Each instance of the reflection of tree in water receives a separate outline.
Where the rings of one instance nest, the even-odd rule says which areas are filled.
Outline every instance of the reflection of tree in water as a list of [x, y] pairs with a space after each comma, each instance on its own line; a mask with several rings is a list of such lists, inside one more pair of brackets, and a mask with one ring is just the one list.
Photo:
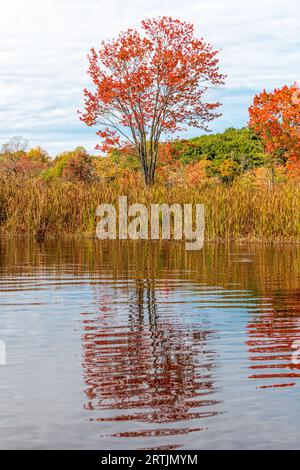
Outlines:
[[249, 366], [252, 371], [250, 378], [256, 380], [259, 388], [287, 387], [294, 386], [297, 380], [300, 376], [299, 366], [292, 364], [293, 342], [300, 339], [300, 290], [291, 290], [277, 293], [272, 293], [268, 295], [268, 303], [267, 308], [263, 308], [258, 317], [248, 323], [248, 330], [249, 340], [246, 342], [249, 348], [251, 365]]
[[[215, 352], [209, 349], [209, 340], [214, 332], [210, 329], [195, 330], [190, 326], [180, 321], [180, 317], [171, 310], [172, 306], [161, 298], [160, 315], [158, 312], [155, 286], [152, 281], [137, 280], [132, 294], [127, 292], [129, 301], [124, 310], [114, 309], [113, 301], [115, 296], [111, 289], [112, 297], [101, 295], [99, 313], [93, 317], [84, 319], [85, 332], [83, 338], [85, 380], [88, 386], [86, 393], [88, 400], [86, 407], [90, 410], [99, 410], [102, 414], [95, 419], [102, 421], [137, 421], [147, 423], [169, 423], [210, 417], [219, 413], [213, 408], [218, 402], [212, 399], [215, 389], [213, 374], [216, 358]], [[122, 436], [181, 434], [202, 429], [181, 425], [175, 428], [135, 431], [116, 434]], [[120, 294], [118, 302], [127, 301], [123, 293], [117, 289], [116, 295]]]

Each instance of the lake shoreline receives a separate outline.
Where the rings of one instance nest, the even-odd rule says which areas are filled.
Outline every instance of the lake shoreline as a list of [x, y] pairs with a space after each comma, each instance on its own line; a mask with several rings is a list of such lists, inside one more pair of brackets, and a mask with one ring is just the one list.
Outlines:
[[[37, 242], [56, 241], [90, 241], [102, 243], [106, 243], [111, 241], [123, 243], [165, 244], [169, 244], [169, 243], [181, 245], [187, 242], [184, 238], [182, 241], [171, 239], [169, 240], [160, 238], [159, 240], [144, 239], [138, 240], [133, 240], [129, 239], [125, 240], [118, 239], [114, 240], [100, 240], [95, 236], [82, 234], [70, 235], [61, 235], [57, 236], [51, 235], [47, 235], [43, 237], [38, 237], [28, 234], [12, 233], [8, 233], [4, 232], [0, 232], [0, 240], [25, 240]], [[205, 239], [203, 244], [236, 244], [278, 245], [300, 245], [300, 238], [295, 240], [283, 239], [274, 239], [274, 240], [254, 238], [248, 237], [250, 238], [225, 238]]]

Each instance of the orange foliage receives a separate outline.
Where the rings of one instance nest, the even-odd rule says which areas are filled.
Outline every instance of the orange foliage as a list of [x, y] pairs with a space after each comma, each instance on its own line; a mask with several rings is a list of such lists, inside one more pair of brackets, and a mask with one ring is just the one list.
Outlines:
[[[4, 146], [3, 145], [4, 152], [1, 156], [0, 163], [0, 177], [7, 179], [14, 179], [23, 180], [37, 176], [44, 170], [48, 168], [50, 159], [47, 153], [39, 147], [33, 148], [26, 152], [25, 149], [19, 149], [15, 146], [11, 147], [10, 143]], [[10, 141], [14, 143], [14, 139], [17, 141], [17, 137]]]
[[201, 160], [194, 163], [186, 166], [184, 174], [185, 175], [185, 179], [189, 184], [194, 185], [198, 185], [202, 182], [207, 179], [207, 169], [210, 165], [211, 163], [207, 160]]
[[94, 85], [94, 90], [84, 90], [85, 102], [85, 110], [80, 117], [88, 126], [99, 125], [100, 129], [97, 133], [102, 140], [102, 145], [96, 147], [105, 152], [126, 142], [130, 142], [134, 146], [140, 161], [146, 183], [153, 183], [159, 141], [162, 135], [171, 135], [190, 126], [205, 129], [210, 121], [219, 116], [216, 112], [221, 103], [203, 101], [208, 85], [218, 85], [224, 83], [224, 77], [219, 71], [217, 55], [219, 53], [203, 40], [194, 37], [194, 25], [164, 16], [156, 19], [148, 19], [142, 22], [141, 32], [131, 29], [121, 33], [116, 40], [103, 42], [98, 52], [93, 48], [89, 55], [89, 73]]
[[300, 100], [299, 95], [300, 91], [296, 83], [291, 86], [284, 86], [269, 93], [265, 91], [254, 97], [253, 105], [249, 108], [250, 120], [249, 125], [262, 139], [265, 147], [265, 151], [274, 157], [279, 157], [288, 162], [288, 167], [296, 169], [300, 166]]

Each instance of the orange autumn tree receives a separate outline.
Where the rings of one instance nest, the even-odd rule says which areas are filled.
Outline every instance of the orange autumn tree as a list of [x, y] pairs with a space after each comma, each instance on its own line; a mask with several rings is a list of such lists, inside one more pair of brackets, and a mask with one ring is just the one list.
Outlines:
[[276, 89], [272, 92], [264, 91], [254, 97], [253, 103], [249, 110], [250, 119], [249, 124], [253, 131], [257, 133], [263, 141], [266, 153], [272, 156], [275, 160], [280, 158], [287, 162], [287, 165], [290, 170], [300, 168], [300, 90], [296, 83], [291, 86], [286, 85], [279, 89]]
[[162, 134], [166, 137], [190, 126], [207, 130], [207, 123], [221, 115], [214, 111], [221, 105], [217, 102], [206, 102], [203, 96], [210, 85], [221, 85], [225, 78], [219, 71], [217, 53], [211, 45], [195, 37], [193, 25], [170, 17], [160, 17], [156, 19], [147, 19], [141, 23], [141, 32], [131, 29], [121, 33], [116, 39], [102, 43], [98, 52], [93, 48], [88, 56], [89, 64], [89, 74], [93, 81], [94, 87], [92, 91], [84, 89], [85, 109], [80, 118], [89, 126], [97, 125], [101, 128], [97, 133], [102, 139], [102, 144], [95, 147], [103, 151], [108, 151], [115, 147], [127, 144], [132, 145], [139, 159], [146, 184], [153, 184], [159, 145]]

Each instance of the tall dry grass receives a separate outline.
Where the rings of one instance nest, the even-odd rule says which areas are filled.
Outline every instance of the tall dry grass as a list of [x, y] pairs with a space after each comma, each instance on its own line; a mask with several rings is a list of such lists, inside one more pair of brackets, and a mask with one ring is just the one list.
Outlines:
[[43, 180], [35, 179], [18, 184], [12, 181], [0, 183], [0, 230], [3, 235], [22, 235], [40, 237], [78, 236], [94, 236], [96, 227], [95, 210], [100, 203], [112, 203], [117, 204], [119, 195], [128, 195], [128, 203], [136, 202], [148, 204], [155, 203], [204, 203], [206, 212], [206, 240], [241, 239], [271, 241], [300, 241], [300, 185], [292, 182], [276, 185], [271, 189], [264, 189], [237, 181], [230, 187], [219, 184], [205, 184], [196, 187], [182, 186], [167, 188], [161, 185], [156, 185], [149, 189], [138, 183], [132, 186], [125, 184], [90, 184], [74, 183], [58, 180], [47, 183]]

